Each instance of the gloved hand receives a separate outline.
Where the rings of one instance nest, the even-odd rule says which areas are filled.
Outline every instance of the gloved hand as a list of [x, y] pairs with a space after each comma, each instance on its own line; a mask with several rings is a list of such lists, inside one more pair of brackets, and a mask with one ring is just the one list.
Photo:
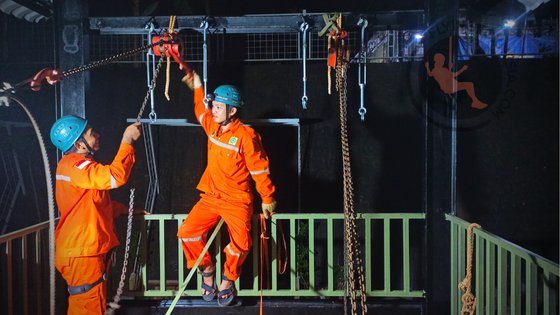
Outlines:
[[202, 86], [201, 80], [199, 75], [193, 70], [191, 74], [188, 74], [183, 77], [181, 81], [186, 84], [189, 88], [189, 89], [193, 90], [201, 86]]
[[274, 200], [270, 203], [262, 203], [262, 211], [264, 215], [265, 218], [268, 219], [274, 214], [277, 206], [277, 202]]

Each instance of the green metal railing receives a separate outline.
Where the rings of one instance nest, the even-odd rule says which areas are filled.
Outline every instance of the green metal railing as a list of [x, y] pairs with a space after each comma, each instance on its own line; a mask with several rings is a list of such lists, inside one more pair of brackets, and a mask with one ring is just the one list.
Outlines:
[[[263, 283], [268, 283], [261, 293], [265, 296], [300, 297], [337, 297], [344, 296], [343, 275], [343, 214], [276, 214], [271, 221], [270, 230], [271, 237], [269, 274]], [[358, 228], [363, 230], [361, 239], [367, 295], [377, 297], [422, 298], [425, 292], [418, 287], [421, 280], [423, 235], [424, 213], [395, 213], [393, 214], [358, 214]], [[143, 243], [143, 266], [141, 270], [141, 277], [142, 288], [136, 291], [129, 291], [127, 295], [150, 297], [173, 297], [182, 286], [187, 272], [181, 246], [176, 238], [172, 243], [169, 235], [174, 235], [187, 215], [174, 215], [155, 214], [144, 217], [152, 225], [149, 249]], [[259, 296], [261, 292], [259, 285], [259, 223], [256, 215], [253, 224], [253, 246], [245, 264], [242, 276], [236, 283], [239, 296]], [[283, 227], [288, 253], [288, 267], [285, 274], [280, 276], [276, 251], [280, 245], [278, 231], [279, 224]], [[221, 274], [222, 258], [222, 238], [219, 234], [212, 249], [217, 267], [217, 275]], [[201, 277], [197, 277], [196, 281], [189, 283], [183, 295], [199, 297], [200, 293]], [[417, 226], [422, 237], [411, 237], [411, 225]], [[148, 239], [145, 235], [141, 239]]]
[[48, 231], [49, 225], [47, 221], [24, 229], [0, 236], [0, 314], [39, 314], [49, 307], [49, 265], [48, 252], [49, 246]]
[[[263, 281], [263, 295], [283, 297], [344, 297], [343, 268], [343, 214], [276, 214], [270, 222], [270, 260], [268, 276]], [[357, 225], [360, 231], [367, 295], [375, 297], [412, 298], [424, 298], [422, 271], [424, 263], [424, 213], [395, 213], [391, 214], [358, 214]], [[48, 221], [0, 237], [0, 314], [39, 314], [49, 305]], [[130, 255], [134, 257], [136, 253], [135, 243], [140, 239], [141, 286], [138, 290], [125, 290], [125, 295], [140, 297], [157, 297], [172, 298], [181, 286], [187, 273], [183, 254], [176, 233], [186, 215], [151, 214], [134, 220], [133, 229], [137, 232], [133, 235]], [[260, 296], [259, 222], [256, 215], [253, 224], [253, 246], [245, 264], [242, 276], [236, 283], [239, 296]], [[284, 230], [288, 254], [287, 271], [280, 276], [276, 251], [280, 241], [278, 232], [281, 225]], [[221, 274], [221, 267], [223, 262], [222, 243], [228, 242], [226, 234], [221, 234], [211, 248], [217, 262], [217, 274]], [[120, 277], [123, 244], [117, 250], [117, 267], [111, 269], [110, 292], [114, 291], [116, 283]], [[189, 283], [183, 295], [200, 297], [201, 277], [197, 276], [193, 283]], [[124, 230], [121, 221], [117, 226], [119, 230]], [[132, 259], [128, 265], [130, 271], [134, 263]], [[146, 226], [151, 226], [148, 238]], [[61, 292], [66, 290], [61, 287], [56, 290]]]
[[[473, 266], [472, 291], [476, 296], [476, 314], [532, 314], [559, 314], [558, 297], [559, 273], [559, 265], [481, 229], [474, 229], [473, 234]], [[451, 223], [451, 314], [460, 314], [462, 293], [458, 288], [458, 284], [465, 276], [467, 245], [467, 228], [470, 223], [451, 215], [446, 215], [446, 219]]]

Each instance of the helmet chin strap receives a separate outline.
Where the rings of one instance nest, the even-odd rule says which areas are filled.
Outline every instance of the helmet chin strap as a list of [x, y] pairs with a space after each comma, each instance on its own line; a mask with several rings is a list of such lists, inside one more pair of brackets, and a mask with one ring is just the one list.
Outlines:
[[226, 119], [222, 122], [220, 124], [222, 127], [227, 126], [230, 122], [232, 117], [231, 117], [229, 113], [230, 113], [231, 105], [226, 105]]
[[87, 154], [85, 155], [94, 156], [95, 152], [94, 151], [83, 136], [79, 138], [86, 147], [88, 150]]

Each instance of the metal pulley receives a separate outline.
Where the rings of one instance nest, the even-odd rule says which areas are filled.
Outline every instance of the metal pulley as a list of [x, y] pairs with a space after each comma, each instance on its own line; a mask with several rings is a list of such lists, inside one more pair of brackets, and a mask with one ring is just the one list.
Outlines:
[[152, 36], [152, 51], [155, 56], [161, 56], [163, 53], [165, 57], [171, 57], [178, 63], [180, 68], [187, 74], [192, 74], [192, 71], [185, 60], [181, 57], [182, 53], [182, 47], [180, 43], [176, 38], [176, 34], [164, 32], [162, 36]]

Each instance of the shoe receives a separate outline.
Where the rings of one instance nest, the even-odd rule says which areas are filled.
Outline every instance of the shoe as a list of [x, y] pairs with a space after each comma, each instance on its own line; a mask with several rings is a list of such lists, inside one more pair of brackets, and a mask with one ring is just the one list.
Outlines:
[[232, 285], [228, 288], [220, 291], [219, 290], [217, 300], [218, 298], [218, 305], [223, 307], [224, 306], [228, 306], [231, 304], [235, 297], [237, 292], [236, 293], [235, 283], [224, 275], [222, 275], [222, 280], [229, 281], [231, 281]]
[[[201, 287], [206, 292], [202, 294], [203, 301], [209, 301], [207, 302], [214, 300], [214, 299], [216, 295], [217, 288], [216, 287], [215, 280], [213, 286], [210, 286], [203, 281]], [[203, 278], [214, 278], [215, 270], [209, 272], [205, 272], [201, 271], [200, 273], [201, 273]]]

